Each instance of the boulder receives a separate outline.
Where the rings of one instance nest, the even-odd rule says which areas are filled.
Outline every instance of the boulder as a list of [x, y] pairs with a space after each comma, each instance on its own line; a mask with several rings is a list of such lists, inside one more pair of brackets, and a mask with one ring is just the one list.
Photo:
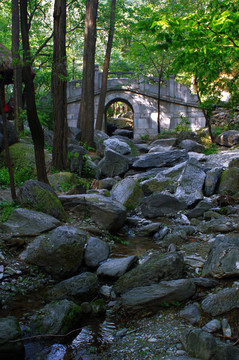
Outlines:
[[[22, 335], [18, 320], [14, 316], [9, 316], [4, 318], [0, 318], [0, 359], [5, 360], [10, 360], [14, 359], [23, 360], [25, 359], [25, 352], [24, 343], [21, 341]], [[15, 342], [18, 338], [20, 340]]]
[[82, 263], [84, 248], [86, 241], [86, 234], [74, 227], [70, 226], [61, 226], [47, 234], [43, 234], [35, 238], [20, 255], [20, 259], [32, 264], [39, 266], [56, 278], [64, 278], [72, 275], [76, 273]]
[[73, 301], [78, 304], [80, 304], [83, 302], [92, 300], [97, 296], [99, 288], [98, 278], [95, 274], [88, 272], [83, 273], [75, 276], [60, 282], [47, 292], [47, 297], [52, 300], [58, 300], [67, 299]]
[[[7, 126], [8, 140], [8, 144], [9, 146], [14, 144], [18, 142], [18, 136], [14, 121], [7, 121]], [[3, 136], [0, 136], [0, 153], [4, 148], [4, 144], [3, 127], [3, 122], [1, 118], [0, 120], [0, 134]]]
[[200, 318], [199, 305], [198, 303], [192, 303], [194, 304], [189, 304], [184, 307], [184, 309], [179, 312], [179, 316], [188, 321], [192, 324], [197, 324], [200, 322]]
[[129, 138], [129, 139], [133, 139], [133, 131], [131, 130], [122, 129], [118, 129], [114, 131], [113, 134], [113, 135], [117, 135]]
[[229, 147], [235, 146], [239, 141], [239, 132], [235, 130], [229, 130], [222, 133], [215, 138], [215, 142], [219, 145]]
[[201, 153], [205, 150], [205, 147], [202, 145], [194, 141], [189, 139], [185, 139], [180, 142], [178, 146], [179, 148], [187, 150], [188, 152], [192, 152]]
[[51, 230], [60, 225], [60, 221], [52, 216], [39, 212], [32, 210], [21, 208], [15, 208], [5, 223], [0, 223], [0, 227], [2, 231], [7, 233], [11, 233], [15, 236], [34, 236], [38, 235], [43, 232]]
[[35, 180], [29, 180], [23, 184], [19, 189], [17, 194], [18, 200], [21, 204], [34, 209], [41, 212], [46, 213], [60, 220], [66, 221], [67, 216], [61, 203], [57, 196], [51, 187], [45, 183]]
[[239, 350], [234, 346], [230, 344], [226, 344], [226, 343], [217, 339], [211, 334], [206, 332], [201, 329], [190, 328], [185, 330], [183, 338], [183, 343], [184, 347], [189, 355], [194, 356], [199, 359], [206, 360], [239, 360]]
[[66, 191], [73, 187], [77, 184], [78, 180], [78, 179], [75, 173], [74, 175], [73, 173], [64, 171], [65, 172], [59, 172], [52, 174], [48, 175], [48, 179], [52, 188], [56, 191]]
[[137, 262], [138, 258], [136, 255], [132, 255], [124, 258], [111, 258], [98, 267], [97, 271], [97, 275], [99, 276], [106, 277], [119, 277], [126, 273], [133, 265]]
[[237, 284], [235, 287], [229, 288], [225, 288], [217, 292], [218, 293], [208, 295], [202, 302], [201, 304], [202, 310], [214, 317], [225, 313], [234, 309], [238, 309], [239, 307], [239, 288]]
[[103, 131], [99, 130], [95, 130], [94, 133], [94, 141], [95, 147], [97, 151], [98, 152], [102, 155], [104, 154], [104, 150], [105, 148], [103, 143], [105, 142], [103, 141], [109, 139], [109, 136]]
[[125, 174], [129, 168], [129, 159], [125, 156], [120, 154], [113, 150], [109, 148], [105, 150], [104, 158], [98, 163], [98, 168], [101, 174], [101, 177], [109, 177], [120, 176]]
[[186, 202], [187, 206], [193, 206], [198, 201], [203, 199], [203, 188], [204, 182], [206, 175], [201, 166], [199, 162], [195, 158], [191, 158], [188, 162], [179, 180], [179, 185], [176, 190], [175, 195], [177, 198]]
[[104, 140], [104, 145], [107, 150], [108, 148], [114, 150], [114, 151], [123, 155], [125, 155], [131, 153], [131, 149], [129, 145], [125, 142], [119, 140], [121, 139], [115, 138], [110, 138], [106, 140]]
[[237, 167], [230, 167], [222, 172], [221, 179], [220, 178], [219, 188], [218, 190], [219, 194], [233, 195], [237, 193], [239, 190], [239, 168]]
[[173, 166], [178, 163], [188, 160], [188, 153], [184, 150], [171, 150], [173, 151], [168, 151], [164, 153], [150, 153], [144, 154], [138, 157], [133, 163], [133, 168], [140, 169], [154, 168], [167, 167]]
[[70, 208], [75, 211], [82, 212], [91, 217], [98, 225], [111, 232], [117, 232], [124, 224], [126, 220], [126, 209], [122, 204], [117, 201], [111, 199], [102, 195], [94, 194], [80, 195], [64, 195], [59, 197], [63, 204], [66, 208]]
[[169, 305], [172, 303], [187, 300], [195, 294], [196, 288], [193, 282], [189, 279], [179, 279], [177, 280], [166, 281], [162, 281], [158, 284], [155, 284], [146, 286], [136, 287], [128, 291], [121, 296], [121, 302], [124, 309], [128, 312], [136, 312], [141, 309], [148, 310], [158, 310], [161, 306], [165, 305]]
[[203, 268], [202, 275], [203, 277], [211, 276], [215, 278], [237, 277], [239, 274], [239, 265], [238, 261], [239, 257], [239, 237], [233, 238], [229, 238], [222, 236], [218, 236], [211, 246], [208, 256], [207, 260]]
[[182, 200], [180, 200], [173, 195], [168, 193], [157, 193], [149, 196], [145, 198], [142, 204], [141, 208], [142, 212], [145, 217], [152, 218], [164, 216], [168, 216], [176, 214], [179, 210], [183, 210], [186, 209], [186, 203]]
[[113, 178], [104, 178], [106, 179], [99, 180], [99, 187], [100, 189], [104, 189], [111, 190], [113, 187], [117, 182], [117, 180]]
[[209, 233], [207, 234], [214, 233], [228, 233], [236, 229], [236, 225], [234, 223], [232, 219], [228, 219], [225, 217], [218, 214], [216, 215], [219, 215], [218, 218], [210, 220], [211, 221], [203, 221], [197, 226], [199, 231], [203, 233]]
[[82, 133], [81, 129], [74, 127], [72, 127], [68, 126], [68, 138], [71, 139], [75, 140], [79, 142], [81, 139], [81, 133]]
[[176, 144], [176, 138], [167, 138], [165, 139], [159, 139], [155, 140], [150, 144], [150, 148], [152, 148], [156, 146], [168, 147], [173, 146]]
[[66, 334], [73, 329], [79, 327], [80, 321], [82, 316], [82, 312], [80, 307], [73, 302], [65, 299], [58, 301], [54, 301], [48, 304], [31, 317], [30, 326], [34, 335], [40, 334], [44, 335], [45, 334], [62, 334], [60, 335]]
[[88, 154], [88, 152], [84, 147], [77, 144], [69, 144], [68, 147], [68, 155], [70, 171], [72, 172], [76, 172], [79, 174], [81, 174], [83, 166], [83, 159], [84, 155]]
[[111, 198], [119, 202], [127, 208], [125, 209], [131, 210], [138, 206], [143, 200], [144, 196], [142, 189], [140, 185], [137, 180], [130, 178], [125, 178], [115, 184], [111, 191]]
[[122, 276], [118, 279], [114, 286], [114, 290], [117, 294], [121, 294], [133, 288], [142, 286], [146, 286], [151, 285], [157, 283], [161, 280], [170, 280], [182, 278], [184, 269], [184, 263], [183, 256], [176, 252], [172, 253], [162, 254], [157, 254], [152, 256], [146, 261], [142, 264], [139, 265]]
[[213, 195], [215, 192], [218, 186], [223, 169], [221, 167], [217, 167], [207, 171], [204, 186], [204, 192], [205, 196], [209, 197]]
[[213, 202], [208, 199], [204, 199], [206, 200], [201, 200], [196, 206], [196, 207], [188, 211], [187, 216], [190, 218], [195, 218], [204, 216], [204, 213], [209, 210], [213, 207]]
[[86, 265], [90, 267], [95, 268], [99, 266], [100, 262], [104, 261], [109, 257], [110, 251], [110, 246], [104, 241], [98, 238], [94, 237], [90, 237], [88, 240], [87, 245], [85, 249], [84, 260]]

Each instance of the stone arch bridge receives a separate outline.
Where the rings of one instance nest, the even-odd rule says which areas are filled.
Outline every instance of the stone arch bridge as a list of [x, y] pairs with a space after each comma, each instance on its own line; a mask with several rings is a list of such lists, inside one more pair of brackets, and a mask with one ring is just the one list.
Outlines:
[[[127, 73], [118, 72], [110, 73], [110, 76], [115, 75], [115, 78], [108, 78], [107, 85], [107, 91], [105, 105], [106, 110], [114, 101], [121, 101], [130, 105], [134, 114], [134, 138], [139, 138], [143, 135], [148, 134], [153, 137], [156, 137], [158, 133], [157, 118], [157, 109], [158, 87], [155, 79], [142, 76], [138, 78], [131, 78], [121, 77]], [[198, 108], [197, 96], [192, 94], [187, 86], [180, 84], [175, 81], [173, 75], [169, 79], [163, 80], [163, 86], [161, 86], [160, 107], [160, 126], [161, 130], [173, 130], [177, 124], [181, 121], [182, 116], [187, 117], [190, 122], [191, 129], [195, 130], [205, 126], [205, 120], [201, 109]], [[68, 125], [76, 127], [81, 98], [81, 81], [75, 80], [68, 83], [67, 90], [67, 111]], [[96, 70], [95, 75], [95, 94], [94, 98], [95, 114], [95, 120], [96, 120], [102, 77], [102, 73]]]

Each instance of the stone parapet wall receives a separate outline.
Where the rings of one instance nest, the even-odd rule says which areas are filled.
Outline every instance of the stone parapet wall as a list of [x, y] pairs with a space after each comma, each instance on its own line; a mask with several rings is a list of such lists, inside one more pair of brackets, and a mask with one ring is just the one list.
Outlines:
[[234, 111], [236, 112], [233, 113], [229, 110], [221, 107], [217, 107], [213, 112], [212, 116], [211, 117], [211, 124], [215, 126], [229, 126], [227, 125], [234, 126], [239, 126], [239, 108]]

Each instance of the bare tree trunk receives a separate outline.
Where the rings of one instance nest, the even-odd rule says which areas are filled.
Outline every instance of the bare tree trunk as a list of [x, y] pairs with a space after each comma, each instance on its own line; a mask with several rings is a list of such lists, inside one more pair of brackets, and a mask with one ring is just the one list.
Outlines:
[[85, 30], [84, 51], [83, 64], [83, 68], [82, 91], [81, 102], [77, 125], [82, 131], [81, 141], [89, 146], [93, 146], [94, 132], [94, 90], [95, 54], [96, 32], [96, 21], [98, 5], [98, 0], [87, 0], [86, 3]]
[[52, 157], [52, 163], [55, 168], [59, 170], [67, 169], [67, 138], [68, 134], [67, 115], [66, 90], [67, 79], [66, 62], [66, 48], [65, 44], [66, 26], [66, 0], [55, 0], [54, 15], [53, 13], [54, 21], [54, 48], [53, 57], [52, 80], [53, 103], [54, 115], [54, 136]]
[[103, 117], [105, 109], [105, 101], [107, 88], [107, 84], [108, 72], [110, 63], [111, 51], [113, 42], [115, 23], [115, 16], [116, 0], [112, 0], [111, 3], [110, 24], [107, 46], [104, 63], [103, 73], [102, 76], [102, 82], [100, 95], [96, 124], [96, 129], [100, 130], [102, 129]]
[[23, 70], [23, 76], [25, 84], [26, 89], [26, 93], [27, 111], [28, 121], [34, 145], [35, 159], [38, 180], [46, 183], [50, 183], [48, 181], [45, 162], [44, 149], [44, 133], [39, 120], [37, 113], [35, 98], [35, 92], [33, 80], [32, 70], [30, 65], [31, 60], [28, 29], [27, 18], [27, 0], [20, 0], [21, 27], [22, 36], [23, 54], [24, 65]]
[[20, 114], [22, 107], [22, 69], [20, 56], [19, 51], [19, 47], [20, 39], [19, 41], [20, 28], [19, 13], [19, 9], [18, 0], [12, 0], [12, 63], [14, 70], [14, 106], [15, 122], [17, 131], [22, 131], [24, 127], [23, 121], [21, 121]]
[[3, 124], [4, 145], [5, 149], [5, 154], [6, 162], [8, 169], [9, 174], [10, 182], [11, 195], [14, 202], [18, 201], [17, 200], [17, 197], [15, 188], [14, 179], [13, 169], [12, 167], [10, 154], [8, 142], [7, 123], [6, 114], [5, 116], [4, 107], [4, 101], [3, 103], [4, 95], [4, 84], [5, 83], [1, 82], [0, 87], [0, 108], [2, 116]]

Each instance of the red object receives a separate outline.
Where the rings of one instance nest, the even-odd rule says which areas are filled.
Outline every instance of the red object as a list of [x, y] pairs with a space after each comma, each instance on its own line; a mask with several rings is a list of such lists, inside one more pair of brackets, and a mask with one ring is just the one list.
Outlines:
[[9, 105], [7, 102], [4, 107], [4, 112], [7, 113], [9, 112]]

